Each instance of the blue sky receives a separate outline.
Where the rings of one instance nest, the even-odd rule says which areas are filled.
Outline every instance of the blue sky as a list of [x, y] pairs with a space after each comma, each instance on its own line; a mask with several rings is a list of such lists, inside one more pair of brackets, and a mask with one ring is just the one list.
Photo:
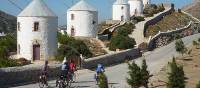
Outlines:
[[[58, 15], [59, 19], [59, 24], [61, 25], [65, 25], [66, 23], [66, 12], [69, 7], [72, 6], [72, 1], [75, 3], [79, 1], [79, 0], [44, 0], [51, 9]], [[112, 3], [116, 0], [85, 0], [93, 6], [98, 9], [99, 13], [99, 20], [102, 21], [106, 19], [111, 19], [112, 13]], [[8, 13], [16, 16], [16, 15], [20, 13], [20, 10], [6, 0], [0, 0], [0, 10], [4, 11]], [[191, 4], [193, 0], [151, 0], [153, 4], [154, 3], [160, 3], [164, 2], [171, 3], [175, 3], [176, 7], [180, 8], [188, 4]], [[25, 8], [31, 0], [10, 0], [12, 1], [16, 3], [16, 4], [22, 8]]]

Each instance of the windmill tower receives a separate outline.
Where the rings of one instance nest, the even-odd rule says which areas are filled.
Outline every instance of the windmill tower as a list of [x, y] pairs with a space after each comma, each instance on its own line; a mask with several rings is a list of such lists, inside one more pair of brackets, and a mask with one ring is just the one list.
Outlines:
[[144, 9], [143, 1], [141, 0], [129, 0], [128, 2], [130, 5], [130, 16], [142, 16], [143, 14], [143, 7]]
[[151, 4], [151, 0], [143, 0], [144, 7], [149, 4]]
[[57, 50], [57, 34], [58, 18], [48, 7], [43, 1], [44, 0], [32, 0], [32, 1], [17, 17], [17, 44], [18, 58], [22, 58], [22, 57], [32, 61], [37, 60], [43, 60], [52, 59], [56, 56]]
[[95, 8], [88, 4], [85, 0], [82, 0], [80, 1], [70, 8], [67, 12], [67, 34], [70, 36], [88, 37], [90, 37], [95, 38], [97, 35], [98, 29], [97, 31], [98, 19], [98, 12]]
[[130, 20], [130, 6], [127, 1], [126, 3], [126, 0], [116, 0], [113, 5], [113, 14], [112, 19], [115, 20], [126, 21]]

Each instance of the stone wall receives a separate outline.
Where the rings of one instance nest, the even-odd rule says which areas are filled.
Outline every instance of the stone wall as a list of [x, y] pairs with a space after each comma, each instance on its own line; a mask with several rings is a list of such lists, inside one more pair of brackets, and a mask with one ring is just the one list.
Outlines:
[[175, 38], [178, 34], [181, 37], [183, 37], [198, 33], [200, 33], [200, 20], [194, 17], [190, 14], [183, 11], [180, 11], [183, 13], [189, 16], [195, 20], [195, 22], [189, 22], [189, 24], [182, 28], [177, 28], [176, 30], [165, 32], [160, 32], [153, 37], [151, 38], [150, 39], [148, 43], [148, 46], [149, 50], [153, 50], [154, 48], [161, 47], [168, 44], [175, 39]]
[[[37, 65], [34, 64], [25, 66], [17, 67], [12, 67], [4, 68], [0, 68], [0, 86], [11, 85], [15, 84], [17, 85], [21, 83], [25, 84], [28, 83], [34, 83], [38, 82], [38, 78], [40, 73], [41, 73], [41, 68], [42, 70], [43, 65]], [[82, 65], [84, 65], [81, 67], [88, 69], [95, 68], [98, 63], [100, 63], [104, 65], [105, 66], [109, 66], [114, 64], [121, 63], [125, 61], [125, 57], [127, 59], [133, 59], [142, 56], [142, 54], [139, 49], [131, 49], [127, 50], [121, 51], [111, 54], [108, 54], [100, 56], [87, 59], [84, 60]], [[54, 65], [49, 65], [49, 69], [48, 73], [50, 78], [48, 79], [53, 79], [57, 78], [60, 73], [60, 70], [61, 64], [52, 64]]]
[[[43, 66], [41, 65], [26, 65], [28, 66], [17, 67], [1, 68], [0, 69], [0, 86], [14, 84], [25, 83], [34, 82], [38, 82], [38, 78], [40, 73], [41, 73], [41, 70]], [[58, 76], [60, 73], [60, 66], [59, 64], [56, 64], [48, 66], [50, 67], [48, 72], [49, 76], [50, 78], [51, 76], [51, 79], [58, 77]]]
[[[142, 56], [142, 54], [139, 49], [127, 49], [129, 50], [120, 51], [112, 54], [108, 54], [96, 57], [91, 58], [84, 60], [83, 64], [83, 68], [92, 69], [90, 68], [95, 68], [97, 65], [98, 64], [100, 63], [104, 65], [105, 66], [109, 66], [114, 64], [121, 63], [125, 61], [125, 57], [127, 59], [132, 59]], [[130, 58], [127, 58], [128, 57]]]
[[170, 8], [169, 10], [162, 12], [160, 12], [162, 13], [148, 21], [144, 24], [144, 37], [146, 37], [146, 32], [148, 28], [148, 26], [156, 24], [158, 22], [163, 19], [163, 17], [170, 14], [175, 11], [174, 6], [174, 4], [169, 4], [171, 5], [167, 4], [164, 4], [164, 6]]
[[150, 39], [148, 46], [149, 50], [153, 50], [155, 48], [164, 46], [168, 44], [175, 39], [176, 39], [176, 37], [182, 38], [183, 37], [184, 37], [198, 33], [200, 33], [200, 28], [198, 28], [198, 26], [200, 27], [200, 24], [195, 23], [191, 21], [190, 23], [189, 21], [189, 24], [182, 28], [177, 28], [176, 30], [165, 32], [160, 32]]

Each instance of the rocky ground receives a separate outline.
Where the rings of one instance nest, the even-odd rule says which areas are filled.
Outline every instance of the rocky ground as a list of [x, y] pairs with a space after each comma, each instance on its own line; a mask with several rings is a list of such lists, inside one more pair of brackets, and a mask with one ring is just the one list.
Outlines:
[[[190, 52], [192, 53], [184, 55], [180, 57], [176, 57], [178, 58], [176, 60], [178, 64], [183, 66], [184, 68], [185, 75], [187, 79], [186, 80], [186, 88], [195, 88], [197, 83], [198, 83], [199, 80], [200, 82], [200, 74], [199, 76], [200, 72], [200, 48], [197, 48], [194, 46], [187, 48], [192, 51]], [[152, 88], [166, 88], [166, 83], [168, 79], [167, 79], [169, 70], [168, 66], [164, 66], [166, 67], [163, 67], [161, 71], [153, 76], [151, 79], [151, 80], [150, 84]]]

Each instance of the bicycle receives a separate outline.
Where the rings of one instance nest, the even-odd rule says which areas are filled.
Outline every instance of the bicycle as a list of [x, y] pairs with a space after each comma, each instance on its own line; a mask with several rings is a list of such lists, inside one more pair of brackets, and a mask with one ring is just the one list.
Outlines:
[[71, 87], [71, 83], [70, 74], [66, 75], [67, 76], [61, 75], [59, 78], [59, 79], [56, 80], [56, 87], [61, 88], [67, 88], [65, 87], [70, 88]]
[[100, 74], [94, 74], [94, 79], [95, 79], [97, 86], [99, 83], [99, 78]]
[[40, 88], [44, 88], [46, 84], [46, 86], [48, 86], [47, 77], [47, 76], [43, 74], [44, 75], [40, 75], [39, 78], [39, 86]]

